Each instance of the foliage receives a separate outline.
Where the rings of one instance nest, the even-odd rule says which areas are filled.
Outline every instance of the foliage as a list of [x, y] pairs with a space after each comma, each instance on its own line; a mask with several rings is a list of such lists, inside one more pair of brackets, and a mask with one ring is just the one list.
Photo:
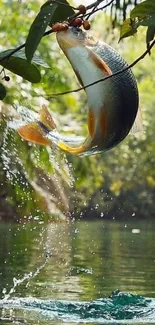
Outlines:
[[4, 99], [6, 95], [6, 91], [5, 87], [1, 84], [0, 85], [0, 100], [3, 100]]
[[[3, 67], [18, 75], [29, 81], [33, 83], [39, 83], [41, 79], [41, 76], [40, 71], [39, 71], [34, 63], [39, 64], [39, 60], [33, 60], [33, 63], [30, 63], [26, 60], [24, 52], [22, 50], [15, 53], [8, 59], [5, 59], [1, 61], [0, 62]], [[13, 51], [11, 50], [7, 50], [0, 53], [0, 59], [1, 59]]]
[[126, 19], [127, 12], [137, 5], [141, 0], [127, 0], [129, 1], [123, 0], [116, 0], [112, 3], [111, 10], [111, 14], [112, 18], [113, 26], [119, 25], [123, 22], [122, 21]]
[[[13, 50], [7, 50], [0, 53], [0, 65], [5, 68], [16, 74], [33, 83], [37, 83], [41, 81], [41, 75], [36, 65], [40, 65], [44, 67], [44, 68], [48, 68], [48, 65], [40, 59], [40, 60], [36, 57], [33, 58], [34, 53], [36, 50], [41, 40], [48, 25], [52, 25], [54, 22], [63, 20], [70, 16], [74, 13], [73, 9], [71, 8], [66, 0], [63, 0], [64, 5], [66, 5], [64, 11], [60, 10], [61, 6], [57, 4], [50, 0], [48, 0], [40, 9], [39, 13], [34, 20], [31, 26], [25, 43], [17, 48], [17, 50], [11, 49]], [[4, 86], [0, 86], [0, 92], [1, 90], [0, 97], [3, 99], [5, 96], [6, 91], [4, 91]], [[25, 46], [25, 54], [21, 49]], [[1, 74], [4, 70], [2, 68]], [[5, 80], [5, 74], [4, 77]]]
[[26, 56], [28, 61], [31, 61], [34, 53], [41, 40], [48, 25], [51, 26], [56, 22], [65, 20], [68, 17], [74, 14], [74, 12], [72, 8], [71, 8], [66, 0], [63, 0], [62, 3], [64, 3], [63, 10], [61, 10], [62, 6], [61, 5], [57, 3], [53, 3], [53, 1], [52, 0], [48, 0], [43, 6], [41, 6], [39, 14], [37, 15], [30, 28], [28, 36], [26, 42], [25, 46], [25, 50]]
[[147, 26], [146, 41], [148, 45], [154, 38], [155, 34], [155, 4], [154, 0], [146, 0], [141, 3], [139, 3], [136, 7], [131, 10], [129, 19], [125, 20], [121, 28], [120, 39], [133, 35], [137, 32], [137, 29], [141, 26]]
[[[45, 219], [48, 212], [55, 211], [61, 218], [61, 211], [67, 211], [67, 198], [64, 192], [68, 186], [68, 182], [69, 178], [65, 161], [61, 157], [63, 176], [57, 167], [58, 163], [52, 161], [51, 150], [39, 146], [35, 148], [27, 143], [22, 141], [14, 130], [8, 129], [6, 120], [11, 117], [17, 117], [16, 107], [26, 104], [25, 105], [36, 110], [40, 109], [45, 91], [49, 90], [49, 84], [59, 91], [63, 91], [69, 84], [70, 79], [67, 72], [68, 68], [61, 58], [60, 54], [55, 46], [55, 41], [53, 37], [53, 42], [48, 42], [47, 37], [40, 45], [39, 50], [40, 56], [34, 55], [31, 64], [27, 61], [22, 50], [15, 53], [9, 58], [0, 62], [6, 68], [1, 74], [4, 85], [8, 85], [8, 90], [7, 95], [3, 85], [1, 85], [1, 100], [6, 95], [3, 106], [1, 104], [0, 117], [1, 126], [0, 133], [1, 158], [0, 167], [0, 179], [1, 187], [0, 196], [6, 200], [6, 208], [8, 203], [15, 206], [16, 212], [12, 211], [13, 216], [18, 212], [19, 215], [42, 214]], [[4, 29], [8, 36], [7, 41], [1, 37], [1, 56], [3, 57], [6, 53], [3, 49], [9, 48], [14, 45], [18, 38], [22, 44], [26, 35], [26, 26], [29, 26], [29, 22], [36, 13], [38, 7], [37, 3], [29, 5], [25, 3], [12, 3], [11, 10], [9, 5], [8, 7], [5, 2], [1, 6], [1, 11], [2, 17], [8, 15], [15, 26], [21, 26], [16, 30], [8, 28], [8, 23], [3, 17], [0, 31], [2, 36]], [[73, 96], [69, 96], [68, 101], [64, 98], [51, 102], [52, 110], [63, 112], [69, 110], [76, 102]], [[26, 80], [24, 73], [28, 74], [28, 66], [30, 67], [29, 71], [29, 75], [35, 78], [34, 70], [40, 67], [39, 76], [41, 72], [43, 84], [38, 84], [37, 87], [22, 79], [17, 74], [17, 69]], [[15, 71], [16, 75], [9, 72], [10, 81], [5, 80], [6, 73], [6, 69]], [[66, 71], [66, 81], [64, 84], [64, 77], [61, 73], [61, 68]], [[46, 179], [46, 185], [43, 186], [43, 179]], [[55, 119], [59, 115], [55, 112]], [[49, 191], [50, 186], [54, 189]], [[56, 161], [61, 159], [55, 157]], [[59, 197], [61, 203], [57, 202]], [[0, 208], [0, 215], [3, 213]], [[12, 107], [15, 103], [15, 109]], [[22, 70], [21, 67], [21, 60], [22, 62]], [[6, 106], [11, 103], [11, 106]]]
[[[77, 85], [73, 72], [59, 51], [53, 36], [42, 37], [47, 26], [52, 24], [58, 20], [62, 20], [73, 14], [73, 9], [66, 6], [64, 11], [60, 10], [60, 6], [47, 1], [41, 8], [38, 15], [38, 3], [11, 3], [5, 1], [1, 6], [1, 13], [2, 17], [8, 16], [17, 30], [11, 29], [7, 21], [3, 17], [0, 29], [1, 34], [5, 33], [6, 38], [1, 37], [1, 51], [0, 58], [4, 57], [0, 63], [5, 70], [1, 70], [2, 82], [0, 86], [0, 98], [4, 99], [3, 114], [5, 118], [1, 118], [1, 126], [0, 137], [2, 154], [0, 164], [1, 168], [0, 180], [6, 191], [7, 202], [13, 204], [21, 215], [37, 214], [45, 211], [44, 218], [47, 212], [54, 211], [66, 213], [68, 209], [68, 198], [70, 198], [70, 209], [77, 214], [87, 206], [98, 214], [105, 213], [124, 214], [124, 209], [130, 216], [133, 211], [144, 216], [149, 212], [152, 216], [154, 212], [153, 196], [155, 184], [154, 161], [153, 153], [155, 149], [154, 138], [154, 119], [153, 115], [154, 103], [154, 54], [139, 65], [135, 67], [135, 72], [139, 85], [141, 104], [143, 111], [144, 132], [139, 136], [130, 135], [120, 146], [102, 155], [82, 158], [69, 156], [67, 164], [64, 155], [58, 152], [53, 154], [52, 149], [33, 146], [21, 140], [15, 131], [7, 129], [6, 120], [6, 112], [8, 104], [24, 105], [37, 112], [41, 105], [43, 98], [52, 92], [59, 92], [70, 89], [71, 79], [73, 89]], [[86, 122], [86, 107], [85, 97], [83, 93], [74, 96], [72, 94], [52, 100], [49, 105], [61, 131], [61, 124], [66, 126], [66, 133], [81, 132], [79, 125]], [[131, 12], [131, 17], [124, 22], [121, 31], [121, 38], [135, 34], [140, 25], [147, 25], [147, 44], [154, 38], [154, 5], [149, 12], [146, 8], [138, 7], [152, 1], [147, 0], [137, 5]], [[144, 51], [144, 30], [141, 26], [141, 32], [136, 39], [125, 40], [119, 45], [119, 49], [130, 63]], [[24, 44], [26, 37], [26, 57], [21, 50], [4, 59], [6, 48], [12, 48], [17, 45], [17, 41]], [[104, 23], [103, 13], [94, 24], [96, 30], [98, 24], [100, 36], [104, 34], [100, 27]], [[39, 29], [36, 25], [41, 25], [45, 11], [50, 14], [43, 27]], [[5, 69], [9, 70], [10, 82], [6, 81]], [[70, 173], [75, 180], [74, 189], [70, 179]], [[121, 2], [117, 1], [116, 8], [122, 10]], [[9, 114], [18, 115], [11, 107]], [[41, 77], [41, 82], [33, 86], [29, 81], [38, 83]], [[71, 120], [70, 111], [75, 120], [74, 124]], [[117, 39], [119, 38], [118, 32], [114, 32]], [[7, 94], [5, 88], [6, 84], [8, 89]], [[135, 47], [138, 41], [139, 47]], [[83, 134], [86, 130], [83, 126]], [[2, 190], [0, 196], [4, 195]], [[34, 55], [35, 50], [38, 56]]]

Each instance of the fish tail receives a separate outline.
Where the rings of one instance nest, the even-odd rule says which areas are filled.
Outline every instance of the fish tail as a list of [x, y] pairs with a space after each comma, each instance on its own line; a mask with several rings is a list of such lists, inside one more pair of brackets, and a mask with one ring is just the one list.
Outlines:
[[67, 140], [65, 141], [62, 136], [58, 133], [53, 133], [52, 131], [56, 129], [56, 125], [53, 119], [46, 106], [44, 104], [40, 110], [39, 119], [40, 120], [32, 122], [19, 127], [17, 130], [18, 134], [24, 139], [30, 142], [38, 144], [43, 145], [51, 146], [53, 144], [58, 148], [63, 151], [75, 155], [79, 155], [87, 151], [89, 147], [90, 138], [88, 137], [82, 144], [76, 143], [74, 139], [73, 143], [75, 144], [68, 145]]
[[45, 135], [56, 128], [56, 125], [53, 119], [46, 106], [44, 105], [42, 105], [42, 107], [40, 111], [39, 120], [39, 121], [29, 123], [18, 128], [17, 131], [20, 136], [24, 139], [28, 141], [42, 145], [47, 145], [51, 146], [52, 143]]
[[42, 124], [43, 122], [43, 124], [47, 129], [49, 132], [55, 129], [56, 127], [56, 125], [53, 119], [46, 106], [47, 105], [42, 105], [42, 107], [40, 111], [40, 119], [39, 119]]
[[24, 139], [28, 141], [42, 145], [46, 145], [51, 146], [51, 141], [47, 138], [45, 133], [42, 129], [37, 122], [33, 122], [22, 126], [17, 129], [18, 134]]
[[37, 122], [33, 122], [22, 126], [17, 129], [18, 134], [25, 140], [34, 143], [47, 146], [51, 146], [53, 142], [57, 148], [63, 150], [61, 151], [67, 152], [74, 155], [78, 155], [83, 153], [87, 151], [88, 149], [87, 145], [85, 145], [85, 143], [76, 147], [71, 146], [65, 143], [65, 141], [61, 140], [61, 137], [57, 139], [51, 136], [49, 140], [46, 136], [46, 134]]

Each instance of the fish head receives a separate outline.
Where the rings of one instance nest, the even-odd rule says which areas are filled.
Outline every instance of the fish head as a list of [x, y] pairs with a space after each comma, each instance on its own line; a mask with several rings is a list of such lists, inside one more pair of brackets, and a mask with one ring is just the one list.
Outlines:
[[87, 34], [81, 29], [80, 28], [71, 26], [66, 30], [57, 32], [56, 36], [57, 38], [58, 43], [62, 50], [66, 53], [68, 49], [77, 46], [85, 46], [88, 40]]

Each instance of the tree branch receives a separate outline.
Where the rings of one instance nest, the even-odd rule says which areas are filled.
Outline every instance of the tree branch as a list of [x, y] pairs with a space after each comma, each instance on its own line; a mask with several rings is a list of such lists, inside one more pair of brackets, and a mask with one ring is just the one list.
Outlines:
[[115, 0], [111, 0], [110, 2], [103, 6], [94, 10], [93, 13], [95, 13], [100, 10], [102, 10], [106, 8], [112, 4]]
[[99, 83], [105, 81], [126, 71], [134, 66], [140, 61], [148, 54], [150, 54], [150, 50], [152, 49], [155, 44], [155, 39], [148, 47], [146, 51], [134, 61], [129, 65], [125, 67], [125, 68], [114, 73], [104, 78], [98, 80], [85, 86], [72, 90], [59, 93], [53, 94], [50, 95], [45, 98], [50, 99], [54, 97], [69, 94], [79, 92], [79, 91], [87, 89], [89, 87]]
[[[4, 59], [8, 59], [14, 54], [20, 50], [24, 48], [26, 43], [22, 43], [24, 44], [18, 46], [18, 47], [14, 49], [8, 54], [4, 55], [4, 57], [0, 58], [0, 62], [4, 60]], [[95, 8], [101, 3], [105, 1], [106, 0], [96, 0], [96, 1], [86, 7], [86, 10], [91, 10], [89, 9]], [[85, 15], [81, 16], [79, 10], [78, 12], [68, 18], [68, 22], [70, 23], [73, 19], [79, 16], [81, 17], [85, 17], [83, 16]], [[47, 31], [43, 34], [43, 38], [44, 37], [51, 34], [52, 33], [53, 33], [52, 29], [51, 29]], [[109, 3], [102, 7], [102, 9], [105, 8], [111, 4], [114, 0], [111, 0], [110, 3]], [[53, 2], [57, 3], [57, 1], [60, 5], [61, 1], [61, 0], [60, 1], [58, 0], [53, 0]], [[95, 12], [101, 9], [98, 9], [100, 8], [97, 9], [93, 12], [93, 9], [91, 14], [90, 12], [90, 16], [91, 15]], [[62, 3], [62, 7], [64, 4], [65, 3]]]
[[78, 10], [76, 7], [72, 6], [71, 5], [66, 3], [62, 3], [61, 0], [60, 1], [58, 0], [52, 0], [52, 3], [55, 3], [63, 6], [70, 7], [75, 10]]

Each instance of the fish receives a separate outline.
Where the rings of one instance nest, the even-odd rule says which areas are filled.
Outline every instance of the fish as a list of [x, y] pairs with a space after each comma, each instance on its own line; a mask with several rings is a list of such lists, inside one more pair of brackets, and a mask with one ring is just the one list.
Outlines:
[[[18, 128], [18, 132], [21, 137], [29, 141], [44, 145], [52, 146], [54, 143], [57, 148], [74, 155], [88, 155], [101, 153], [111, 149], [124, 140], [129, 133], [134, 123], [138, 111], [139, 101], [139, 97], [137, 83], [133, 73], [130, 68], [117, 75], [112, 76], [115, 73], [128, 67], [127, 63], [117, 51], [109, 45], [102, 41], [95, 40], [80, 28], [74, 27], [70, 27], [66, 30], [57, 32], [56, 36], [58, 44], [71, 65], [82, 87], [95, 83], [85, 89], [88, 105], [88, 117], [87, 121], [88, 129], [88, 136], [80, 143], [76, 137], [70, 140], [57, 132], [55, 123], [50, 113], [45, 105], [41, 109], [39, 120], [35, 122], [24, 125]], [[107, 80], [98, 82], [98, 81], [108, 76], [110, 76]]]

